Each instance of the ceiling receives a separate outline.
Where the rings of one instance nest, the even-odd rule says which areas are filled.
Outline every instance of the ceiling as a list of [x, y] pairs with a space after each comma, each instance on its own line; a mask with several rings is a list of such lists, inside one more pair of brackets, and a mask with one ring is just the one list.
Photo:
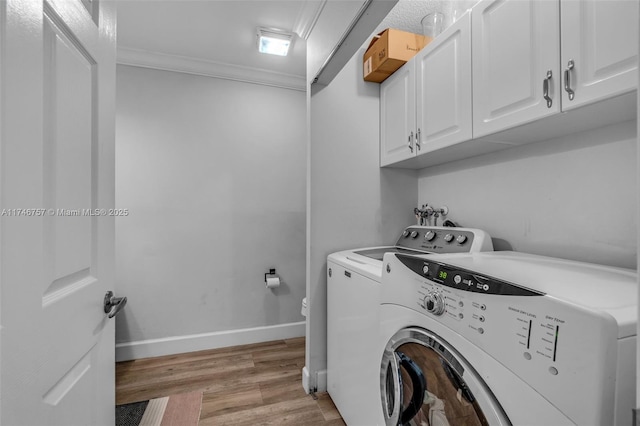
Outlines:
[[118, 50], [141, 51], [194, 59], [209, 62], [303, 77], [306, 73], [306, 41], [295, 34], [290, 54], [285, 57], [263, 54], [257, 51], [256, 27], [264, 27], [292, 32], [309, 13], [308, 0], [286, 0], [282, 1], [266, 0], [118, 0]]
[[[287, 86], [290, 81], [297, 80], [296, 87], [303, 87], [306, 76], [306, 40], [294, 32], [307, 36], [326, 0], [118, 0], [118, 51], [119, 63], [232, 78], [239, 74], [248, 81], [258, 81], [257, 74], [268, 75], [266, 83]], [[453, 4], [472, 4], [473, 0], [400, 0], [378, 28], [377, 32], [389, 27], [418, 33], [422, 31], [420, 21], [423, 16], [435, 10], [450, 13]], [[256, 27], [265, 27], [294, 33], [293, 45], [288, 56], [284, 57], [262, 54], [257, 51]], [[332, 1], [364, 2], [364, 0], [327, 0]]]
[[379, 26], [377, 30], [379, 32], [387, 28], [393, 28], [415, 33], [422, 34], [422, 28], [421, 21], [423, 17], [430, 13], [437, 12], [443, 13], [445, 18], [445, 24], [450, 24], [453, 13], [458, 9], [465, 9], [471, 7], [475, 2], [475, 0], [399, 0], [399, 1]]

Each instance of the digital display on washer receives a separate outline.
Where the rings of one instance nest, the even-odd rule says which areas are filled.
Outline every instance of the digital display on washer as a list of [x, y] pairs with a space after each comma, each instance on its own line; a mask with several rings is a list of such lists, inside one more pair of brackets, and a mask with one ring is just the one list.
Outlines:
[[443, 285], [465, 291], [497, 295], [530, 296], [542, 296], [544, 293], [536, 291], [505, 281], [454, 266], [417, 257], [400, 254], [396, 254], [396, 257], [406, 266], [414, 272], [419, 275]]

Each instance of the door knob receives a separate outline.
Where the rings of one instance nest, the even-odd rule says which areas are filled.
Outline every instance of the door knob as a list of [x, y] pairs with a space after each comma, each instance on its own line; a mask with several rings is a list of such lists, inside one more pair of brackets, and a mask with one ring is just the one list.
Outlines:
[[104, 312], [109, 315], [107, 317], [112, 318], [118, 314], [125, 306], [127, 302], [127, 297], [114, 297], [113, 291], [109, 291], [105, 294], [104, 301]]

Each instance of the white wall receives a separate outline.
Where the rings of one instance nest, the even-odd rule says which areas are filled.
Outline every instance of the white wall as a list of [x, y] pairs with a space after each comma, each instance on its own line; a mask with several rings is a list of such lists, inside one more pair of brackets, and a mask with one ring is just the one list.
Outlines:
[[379, 84], [363, 82], [361, 57], [365, 51], [361, 48], [327, 87], [313, 85], [313, 92], [310, 96], [309, 201], [307, 209], [308, 219], [307, 301], [308, 305], [306, 363], [310, 388], [322, 391], [326, 385], [321, 377], [326, 366], [326, 256], [333, 252], [345, 249], [394, 243], [402, 229], [414, 221], [413, 210], [417, 201], [417, 171], [384, 169], [379, 168]]
[[485, 229], [493, 238], [496, 249], [517, 251], [630, 268], [636, 268], [637, 238], [637, 202], [638, 192], [636, 155], [637, 151], [636, 124], [634, 120], [628, 122], [556, 139], [532, 144], [421, 170], [419, 176], [419, 202], [437, 206], [446, 205], [450, 208], [449, 218], [464, 226]]
[[[117, 207], [130, 209], [130, 216], [117, 219], [116, 253], [118, 294], [127, 296], [129, 303], [117, 323], [118, 343], [180, 337], [265, 326], [299, 323], [298, 335], [305, 333], [300, 308], [305, 292], [306, 152], [305, 133], [305, 92], [185, 74], [124, 66], [117, 66]], [[270, 267], [275, 267], [285, 283], [275, 291], [264, 289], [264, 274]], [[233, 344], [234, 340], [225, 339], [224, 344]]]

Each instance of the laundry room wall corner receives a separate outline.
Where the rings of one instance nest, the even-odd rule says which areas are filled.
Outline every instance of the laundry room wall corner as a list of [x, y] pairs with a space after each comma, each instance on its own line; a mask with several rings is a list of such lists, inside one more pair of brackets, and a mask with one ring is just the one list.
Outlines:
[[326, 368], [326, 260], [330, 253], [348, 248], [380, 245], [392, 243], [403, 229], [414, 222], [413, 209], [417, 204], [417, 171], [411, 170], [379, 169], [379, 84], [364, 82], [362, 76], [362, 64], [363, 46], [327, 87], [314, 87], [309, 97], [309, 159], [308, 182], [307, 295], [308, 299], [306, 369], [309, 389], [323, 391], [321, 379]]

